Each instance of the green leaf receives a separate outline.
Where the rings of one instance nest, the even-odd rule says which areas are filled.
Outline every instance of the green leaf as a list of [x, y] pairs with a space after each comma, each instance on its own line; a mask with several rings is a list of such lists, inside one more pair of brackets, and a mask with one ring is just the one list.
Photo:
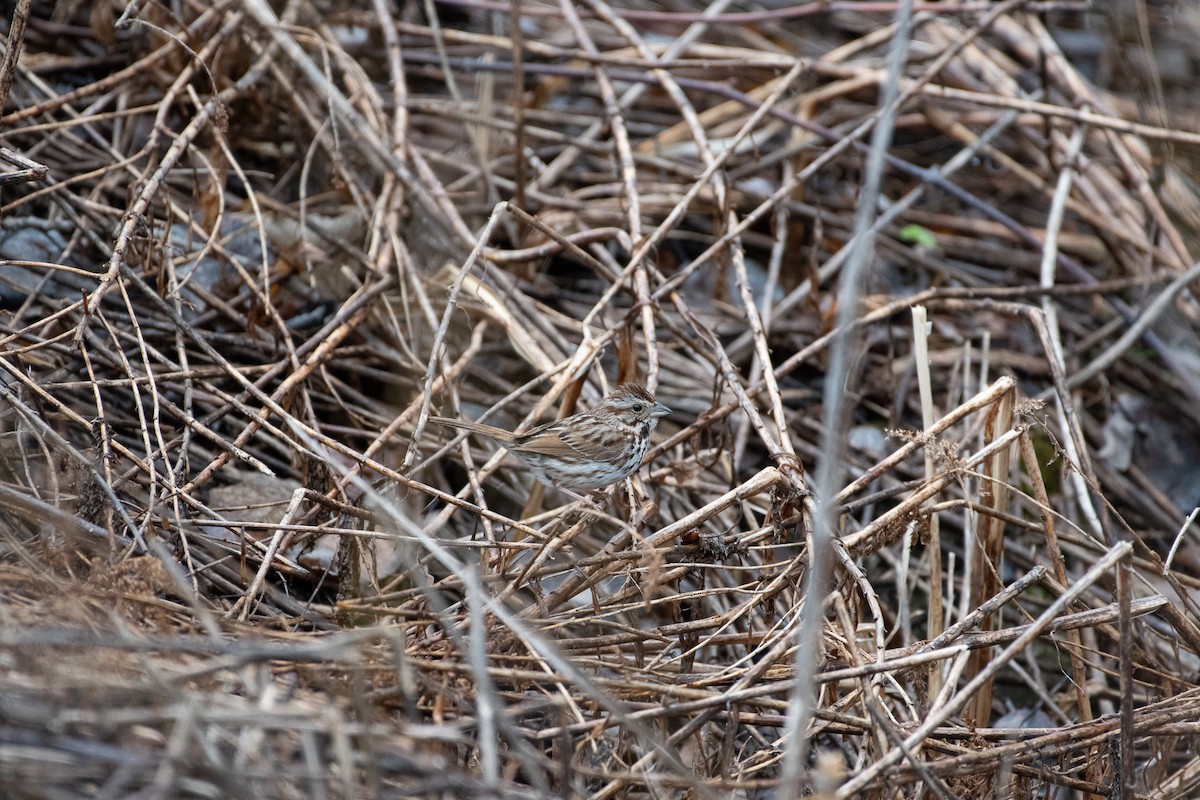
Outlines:
[[933, 233], [923, 226], [916, 224], [907, 224], [899, 231], [899, 237], [902, 242], [912, 245], [920, 250], [937, 250], [937, 240]]

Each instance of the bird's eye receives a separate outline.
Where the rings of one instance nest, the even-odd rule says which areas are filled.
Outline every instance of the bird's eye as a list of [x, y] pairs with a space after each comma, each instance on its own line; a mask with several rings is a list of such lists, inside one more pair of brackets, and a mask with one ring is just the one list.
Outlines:
[[645, 407], [642, 403], [638, 402], [639, 403], [634, 403], [631, 407], [632, 412], [639, 414], [643, 412]]

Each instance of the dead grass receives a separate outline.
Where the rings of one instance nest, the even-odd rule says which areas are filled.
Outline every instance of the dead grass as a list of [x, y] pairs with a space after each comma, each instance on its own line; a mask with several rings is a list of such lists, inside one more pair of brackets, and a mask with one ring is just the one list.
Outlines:
[[[1196, 93], [1171, 65], [1200, 57], [1200, 21], [1182, 0], [1107, 18], [1075, 2], [922, 4], [909, 28], [891, 2], [770, 7], [490, 3], [186, 2], [2, 4], [22, 57], [0, 79], [0, 793], [6, 797], [1056, 797], [1190, 798], [1197, 790], [1200, 561], [1187, 515], [1200, 499], [1200, 373]], [[513, 428], [585, 407], [626, 378], [640, 378], [673, 410], [638, 480], [591, 504], [540, 490], [502, 451], [427, 424], [430, 414], [457, 414]]]

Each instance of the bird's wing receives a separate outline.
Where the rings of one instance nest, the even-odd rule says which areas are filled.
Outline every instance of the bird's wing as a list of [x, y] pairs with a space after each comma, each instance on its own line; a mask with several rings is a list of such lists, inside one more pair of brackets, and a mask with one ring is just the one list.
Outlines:
[[590, 437], [583, 437], [574, 432], [576, 427], [567, 428], [558, 422], [554, 422], [533, 430], [526, 434], [516, 437], [515, 444], [523, 451], [559, 458], [581, 458], [591, 460], [604, 460], [608, 454], [604, 443]]

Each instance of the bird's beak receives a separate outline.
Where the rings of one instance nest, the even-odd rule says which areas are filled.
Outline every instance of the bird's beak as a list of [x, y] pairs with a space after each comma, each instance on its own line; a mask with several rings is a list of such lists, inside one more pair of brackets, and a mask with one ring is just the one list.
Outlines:
[[671, 413], [671, 409], [661, 402], [656, 401], [651, 414], [652, 417], [657, 418], [663, 417], [668, 415]]

